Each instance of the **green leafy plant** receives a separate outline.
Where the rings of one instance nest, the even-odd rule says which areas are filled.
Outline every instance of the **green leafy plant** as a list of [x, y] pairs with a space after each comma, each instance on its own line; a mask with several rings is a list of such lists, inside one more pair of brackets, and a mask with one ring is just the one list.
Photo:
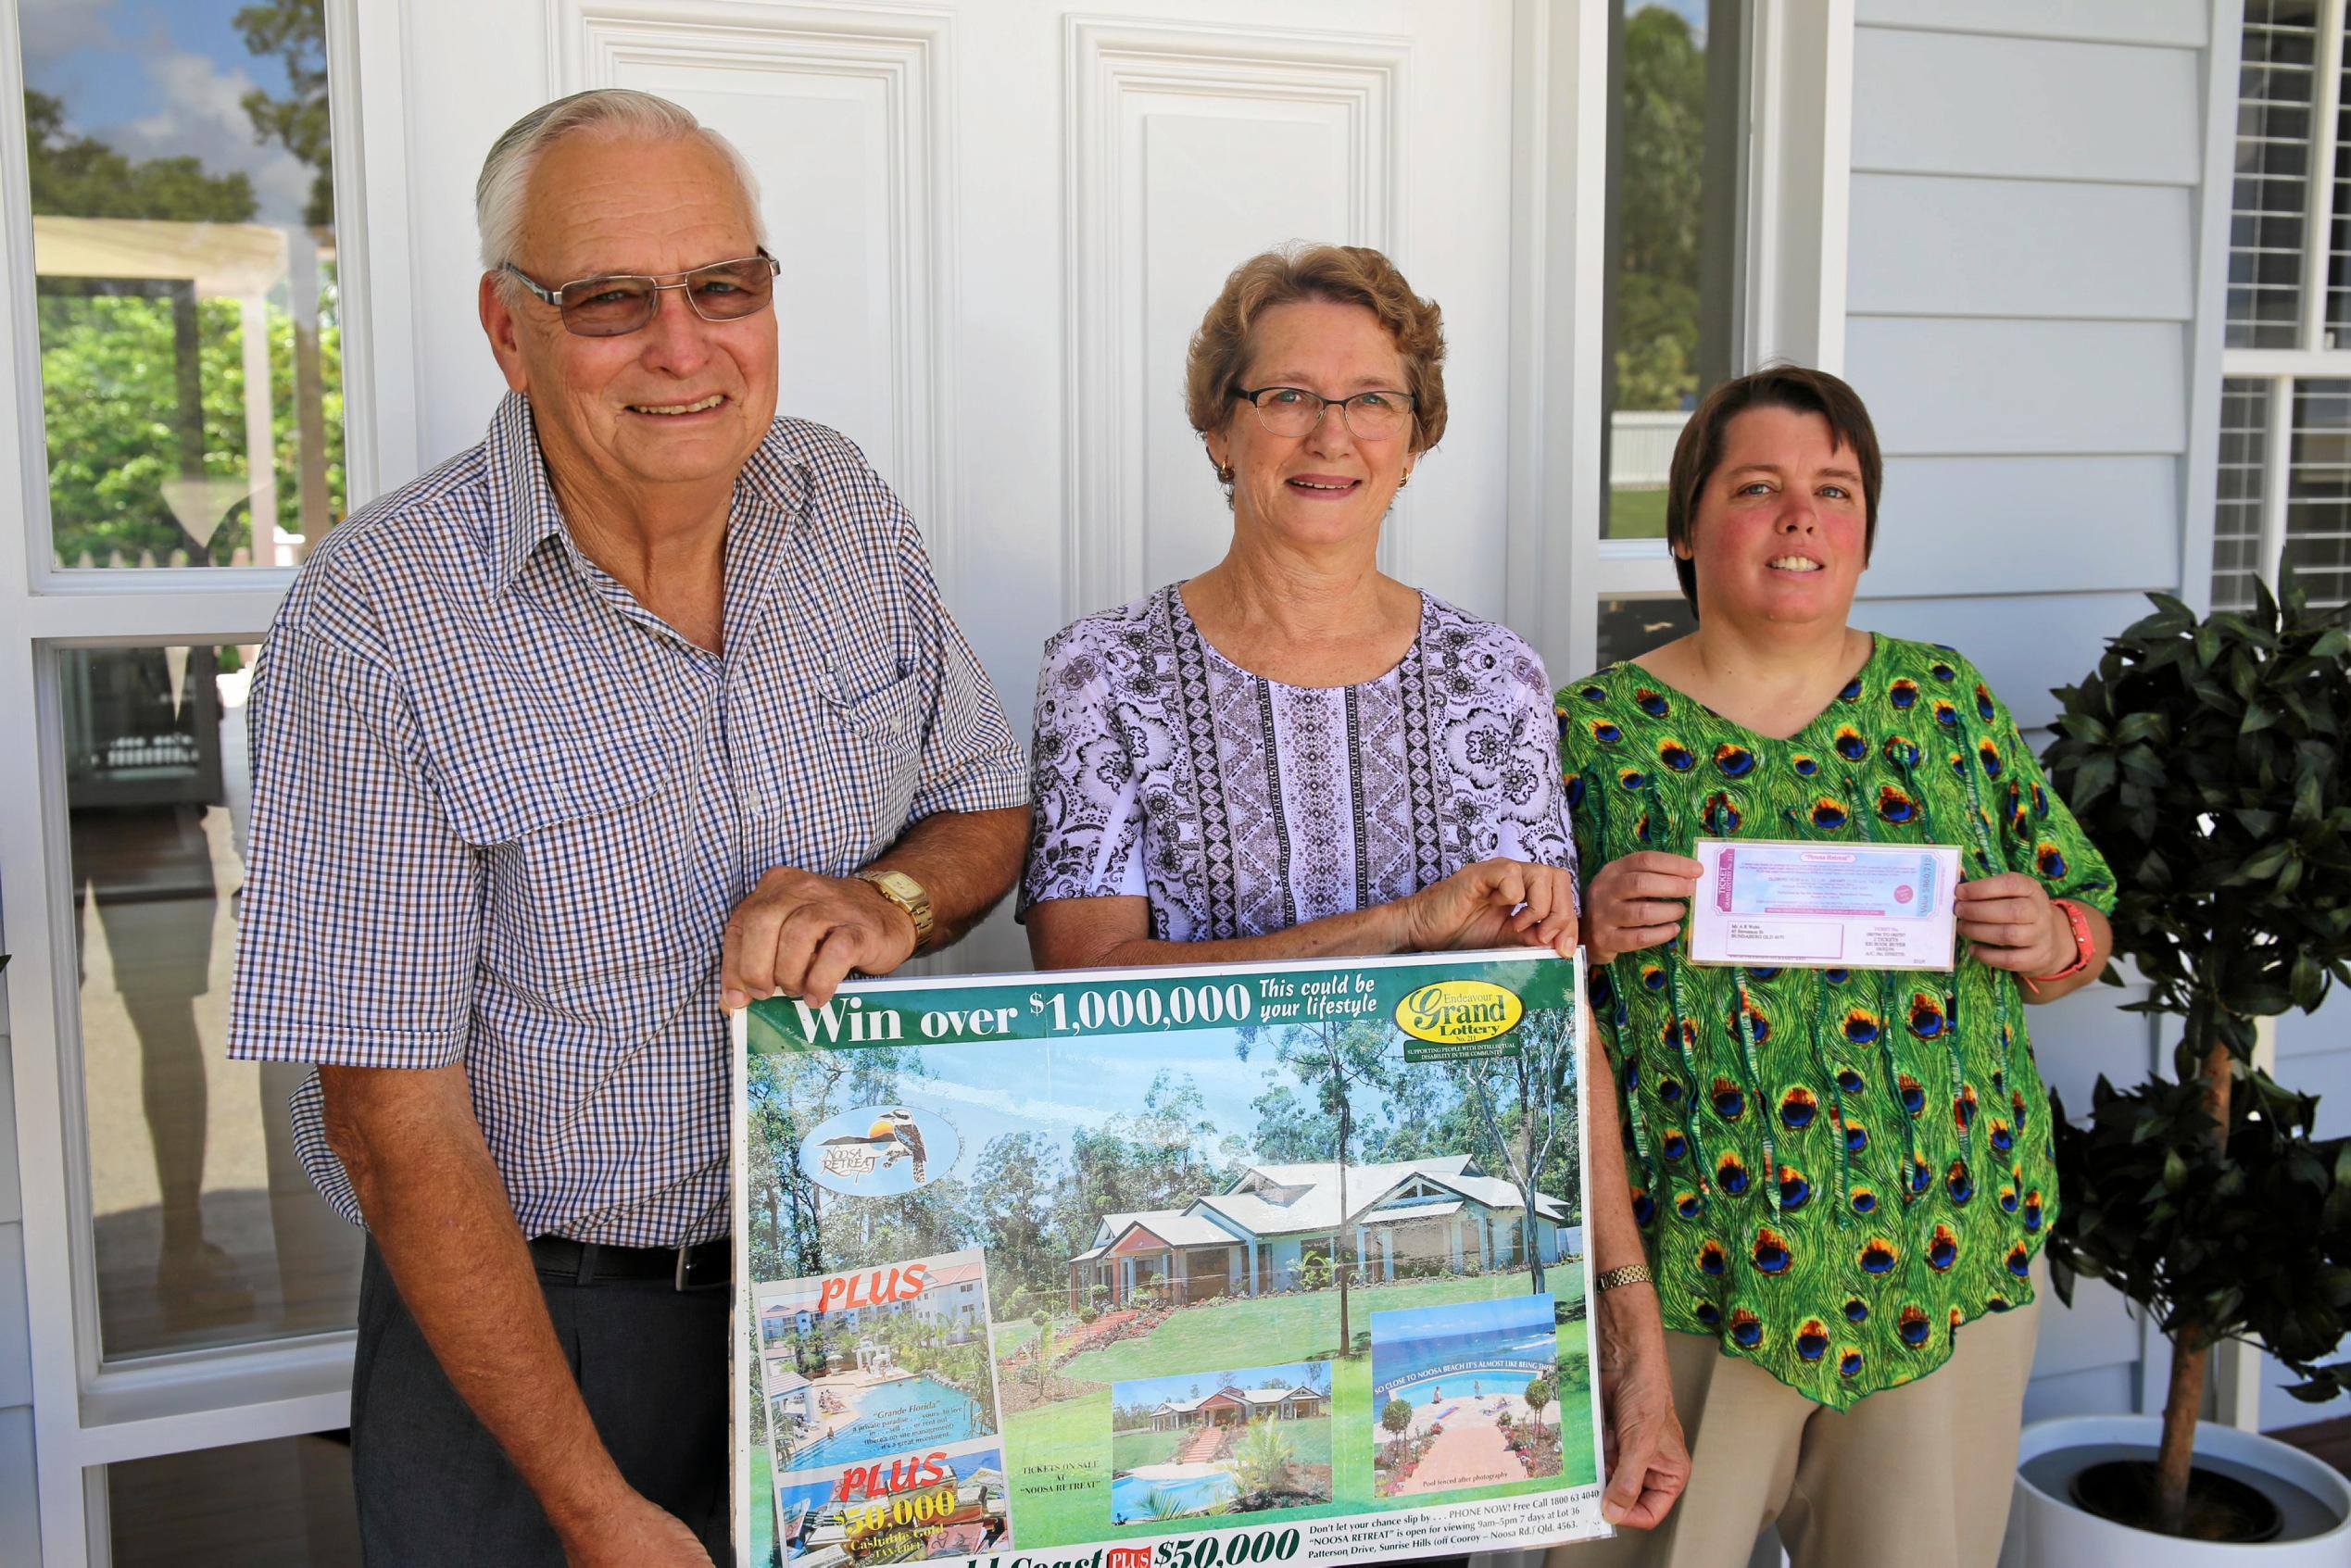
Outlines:
[[1290, 1488], [1289, 1468], [1297, 1454], [1288, 1433], [1273, 1418], [1251, 1422], [1234, 1454], [1230, 1466], [1242, 1494], [1283, 1491]]
[[1541, 1418], [1541, 1411], [1553, 1401], [1557, 1395], [1557, 1385], [1553, 1376], [1546, 1374], [1537, 1376], [1528, 1382], [1523, 1392], [1524, 1400], [1534, 1415], [1536, 1431], [1539, 1435], [1545, 1430]]
[[2053, 1128], [2063, 1205], [2049, 1244], [2054, 1285], [2068, 1302], [2076, 1273], [2106, 1279], [2154, 1314], [2174, 1348], [2151, 1526], [2177, 1535], [2185, 1516], [2195, 1424], [2211, 1347], [2249, 1337], [2306, 1380], [2290, 1391], [2316, 1401], [2351, 1386], [2351, 1362], [2321, 1364], [2351, 1328], [2351, 1145], [2312, 1138], [2317, 1100], [2282, 1086], [2251, 1063], [2258, 1019], [2319, 1007], [2332, 983], [2351, 976], [2351, 638], [2343, 611], [2315, 611], [2289, 575], [2281, 600], [2261, 585], [2255, 611], [2198, 617], [2178, 599], [2152, 595], [2156, 609], [2110, 641], [2094, 674], [2055, 694], [2065, 707], [2046, 758], [2051, 779], [2116, 873], [2115, 952], [2132, 960], [2153, 993], [2134, 1009], [2183, 1018], [2175, 1074], [2120, 1090], [2100, 1078], [2086, 1123], [2071, 1125], [2057, 1103]]

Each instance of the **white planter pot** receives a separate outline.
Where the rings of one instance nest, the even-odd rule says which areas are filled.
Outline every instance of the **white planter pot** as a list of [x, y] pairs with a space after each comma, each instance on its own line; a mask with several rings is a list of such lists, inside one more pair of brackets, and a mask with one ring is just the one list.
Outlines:
[[[2299, 1449], [2257, 1434], [2208, 1424], [2198, 1426], [2194, 1462], [2257, 1486], [2274, 1500], [2297, 1503], [2306, 1522], [2315, 1513], [2315, 1532], [2258, 1545], [2218, 1544], [2180, 1539], [2113, 1523], [2081, 1510], [2068, 1496], [2070, 1478], [2092, 1463], [2117, 1457], [2156, 1457], [2162, 1423], [2154, 1416], [2072, 1417], [2038, 1423], [2025, 1428], [2001, 1568], [2082, 1568], [2111, 1564], [2143, 1568], [2339, 1568], [2351, 1562], [2351, 1480]], [[2304, 1499], [2282, 1498], [2280, 1480], [2306, 1495]], [[2290, 1507], [2288, 1537], [2294, 1536], [2295, 1512]]]

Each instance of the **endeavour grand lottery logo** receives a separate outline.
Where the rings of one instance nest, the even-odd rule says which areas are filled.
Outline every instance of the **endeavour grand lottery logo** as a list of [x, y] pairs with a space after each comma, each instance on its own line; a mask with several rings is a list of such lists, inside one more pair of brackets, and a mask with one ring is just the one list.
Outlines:
[[911, 1192], [944, 1174], [953, 1164], [960, 1150], [960, 1136], [951, 1123], [935, 1112], [898, 1104], [860, 1107], [841, 1113], [821, 1123], [803, 1142], [799, 1162], [806, 1174], [823, 1187], [846, 1196], [884, 1197]]

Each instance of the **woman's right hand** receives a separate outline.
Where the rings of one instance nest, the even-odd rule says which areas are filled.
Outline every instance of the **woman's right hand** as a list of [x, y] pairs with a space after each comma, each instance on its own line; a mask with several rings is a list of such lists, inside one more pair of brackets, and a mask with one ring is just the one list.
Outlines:
[[1608, 862], [1590, 881], [1586, 900], [1585, 944], [1593, 962], [1605, 963], [1621, 954], [1664, 944], [1678, 933], [1704, 868], [1692, 858], [1658, 851], [1639, 851]]
[[1396, 945], [1403, 951], [1420, 951], [1527, 946], [1549, 947], [1565, 957], [1572, 954], [1577, 944], [1578, 925], [1572, 872], [1563, 868], [1505, 859], [1493, 859], [1472, 863], [1390, 906], [1401, 922]]

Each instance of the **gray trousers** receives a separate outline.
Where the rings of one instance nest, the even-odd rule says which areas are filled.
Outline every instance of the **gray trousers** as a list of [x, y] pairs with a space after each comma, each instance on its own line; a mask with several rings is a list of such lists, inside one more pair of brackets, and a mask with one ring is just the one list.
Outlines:
[[[537, 1501], [497, 1444], [451, 1386], [371, 1241], [363, 1264], [352, 1399], [352, 1464], [364, 1561], [372, 1568], [563, 1568], [564, 1555]], [[542, 1273], [540, 1281], [558, 1337], [601, 1437], [629, 1484], [691, 1526], [721, 1568], [734, 1562], [729, 1537], [727, 1394], [729, 1290], [675, 1291], [667, 1281], [601, 1281], [585, 1286]]]

